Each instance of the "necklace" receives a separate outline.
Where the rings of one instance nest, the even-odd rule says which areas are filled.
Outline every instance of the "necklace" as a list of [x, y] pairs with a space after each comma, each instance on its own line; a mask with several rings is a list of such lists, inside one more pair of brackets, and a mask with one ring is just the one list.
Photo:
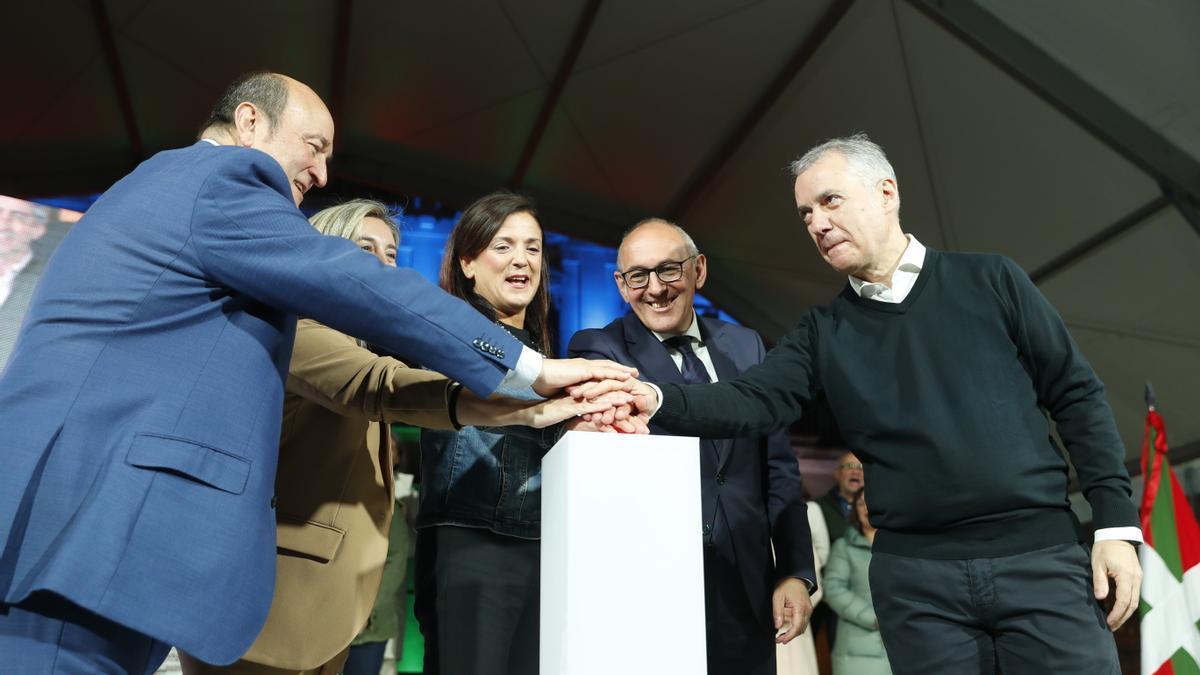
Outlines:
[[524, 346], [533, 350], [541, 354], [541, 351], [534, 346], [531, 333], [525, 329], [517, 329], [509, 326], [496, 319], [495, 323], [511, 336]]

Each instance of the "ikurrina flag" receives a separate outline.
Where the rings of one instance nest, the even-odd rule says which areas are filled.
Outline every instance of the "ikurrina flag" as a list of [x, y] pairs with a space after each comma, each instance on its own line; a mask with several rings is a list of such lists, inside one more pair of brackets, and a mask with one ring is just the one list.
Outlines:
[[1196, 627], [1200, 614], [1200, 530], [1190, 505], [1169, 463], [1167, 442], [1163, 420], [1156, 411], [1151, 400], [1146, 422], [1141, 461], [1146, 487], [1139, 513], [1145, 542], [1139, 549], [1144, 578], [1141, 593], [1141, 670], [1144, 675], [1200, 675], [1200, 630]]

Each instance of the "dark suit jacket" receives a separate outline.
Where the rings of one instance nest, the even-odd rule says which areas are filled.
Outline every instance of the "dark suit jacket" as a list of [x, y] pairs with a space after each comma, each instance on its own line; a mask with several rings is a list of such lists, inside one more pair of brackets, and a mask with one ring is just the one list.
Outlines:
[[156, 154], [106, 192], [63, 240], [48, 264], [28, 310], [14, 353], [0, 379], [0, 602], [17, 604], [36, 591], [49, 590], [92, 612], [175, 646], [208, 663], [230, 663], [245, 652], [262, 626], [271, 603], [276, 565], [274, 490], [285, 382], [299, 314], [452, 376], [477, 392], [489, 394], [516, 363], [522, 347], [499, 327], [422, 279], [415, 271], [390, 269], [344, 238], [320, 236], [293, 203], [288, 178], [274, 159], [257, 150], [202, 143]]
[[838, 487], [835, 485], [830, 491], [820, 497], [816, 501], [820, 507], [825, 520], [831, 544], [842, 537], [849, 526], [849, 519], [842, 511], [839, 505], [837, 494]]
[[[706, 573], [734, 574], [739, 578], [718, 580], [728, 588], [731, 582], [745, 591], [746, 606], [708, 618], [711, 643], [713, 628], [732, 617], [753, 616], [759, 625], [732, 627], [743, 635], [768, 635], [771, 627], [771, 595], [777, 582], [789, 576], [816, 581], [811, 539], [796, 458], [784, 431], [765, 436], [734, 439], [702, 439], [699, 449], [704, 543], [723, 564], [705, 565]], [[571, 356], [608, 359], [639, 368], [639, 377], [648, 381], [684, 383], [681, 375], [666, 347], [631, 313], [601, 329], [585, 329], [574, 334], [567, 349]], [[760, 337], [752, 330], [714, 319], [699, 317], [700, 331], [720, 380], [731, 379], [763, 359], [765, 351]], [[668, 433], [652, 424], [651, 433]], [[777, 562], [772, 563], [771, 544], [775, 547]]]

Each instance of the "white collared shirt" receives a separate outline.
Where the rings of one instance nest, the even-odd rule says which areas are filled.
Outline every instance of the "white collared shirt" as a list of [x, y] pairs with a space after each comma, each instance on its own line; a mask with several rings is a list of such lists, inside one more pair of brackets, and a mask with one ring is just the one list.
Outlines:
[[860, 297], [882, 302], [897, 303], [903, 302], [913, 287], [923, 267], [927, 249], [912, 234], [905, 234], [909, 242], [892, 276], [890, 285], [869, 282], [850, 276], [849, 281], [852, 288]]
[[32, 251], [29, 251], [24, 258], [15, 265], [0, 273], [0, 306], [2, 306], [11, 293], [13, 285], [17, 275], [30, 263], [33, 257]]
[[[693, 308], [692, 313], [692, 320], [688, 329], [681, 334], [691, 338], [693, 351], [704, 366], [712, 382], [717, 382], [718, 378], [709, 351], [700, 334], [697, 317]], [[664, 345], [667, 349], [669, 354], [677, 369], [682, 372], [683, 355], [679, 350], [668, 345]], [[672, 337], [676, 337], [676, 334], [651, 331], [660, 342], [664, 342]]]

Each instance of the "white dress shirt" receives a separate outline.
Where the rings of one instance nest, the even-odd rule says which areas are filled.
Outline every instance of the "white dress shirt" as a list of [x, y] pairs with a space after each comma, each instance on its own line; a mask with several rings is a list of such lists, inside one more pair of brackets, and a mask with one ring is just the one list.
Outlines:
[[892, 276], [890, 285], [869, 282], [850, 276], [849, 281], [852, 288], [860, 297], [885, 302], [900, 303], [904, 301], [915, 284], [924, 263], [926, 248], [911, 235], [905, 235], [909, 242]]
[[29, 251], [23, 259], [14, 265], [0, 272], [0, 306], [2, 306], [11, 293], [13, 285], [17, 275], [30, 263], [33, 257], [32, 251]]
[[[693, 351], [704, 366], [712, 382], [718, 382], [717, 374], [706, 344], [702, 341], [695, 312], [693, 309], [690, 327], [681, 334], [691, 338], [691, 344]], [[665, 344], [672, 360], [678, 370], [682, 372], [683, 354], [677, 349]], [[651, 331], [661, 343], [677, 335], [668, 333], [660, 333], [656, 331]]]

